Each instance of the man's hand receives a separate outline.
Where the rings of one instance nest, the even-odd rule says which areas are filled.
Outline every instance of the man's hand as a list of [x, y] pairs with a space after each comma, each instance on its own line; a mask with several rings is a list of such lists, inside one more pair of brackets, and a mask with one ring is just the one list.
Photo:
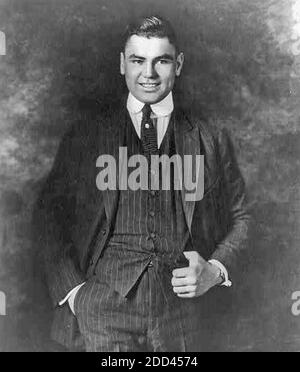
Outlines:
[[200, 256], [198, 252], [194, 251], [188, 252], [183, 252], [185, 256], [189, 261], [189, 266], [184, 268], [180, 268], [173, 270], [172, 286], [174, 291], [179, 297], [184, 298], [191, 298], [200, 296], [206, 293], [210, 289], [216, 285], [220, 284], [222, 282], [222, 278], [220, 276], [220, 269], [216, 266], [207, 262]]

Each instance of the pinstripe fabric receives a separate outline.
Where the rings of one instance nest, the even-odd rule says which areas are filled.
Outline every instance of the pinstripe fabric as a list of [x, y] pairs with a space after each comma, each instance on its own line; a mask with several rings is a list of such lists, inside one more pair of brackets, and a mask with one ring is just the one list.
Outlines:
[[186, 301], [177, 297], [172, 293], [170, 273], [155, 262], [153, 267], [148, 267], [139, 280], [135, 292], [128, 297], [124, 297], [114, 289], [113, 284], [116, 273], [111, 271], [106, 261], [106, 269], [102, 268], [101, 273], [89, 280], [85, 287], [81, 288], [75, 303], [75, 309], [81, 334], [84, 338], [86, 350], [91, 352], [138, 351], [170, 351], [174, 352], [199, 351], [199, 342], [195, 342], [199, 333], [199, 314], [197, 310], [199, 306], [195, 301]]
[[[84, 290], [85, 294], [83, 299], [84, 309], [77, 305], [78, 310], [81, 314], [81, 326], [85, 339], [87, 349], [93, 351], [115, 351], [119, 348], [125, 351], [134, 351], [147, 346], [158, 351], [184, 351], [186, 347], [185, 333], [188, 328], [183, 326], [180, 301], [173, 292], [171, 283], [172, 271], [177, 266], [176, 262], [184, 248], [193, 249], [181, 246], [188, 231], [184, 220], [180, 193], [174, 190], [166, 191], [162, 190], [154, 192], [143, 190], [133, 191], [129, 189], [120, 192], [119, 204], [113, 234], [96, 268], [96, 279]], [[128, 149], [128, 156], [135, 154], [149, 154], [158, 150], [151, 141], [145, 146], [144, 140], [140, 141], [131, 123], [127, 123], [126, 132], [126, 142]], [[173, 155], [175, 150], [173, 122], [171, 122], [160, 148], [160, 154]], [[139, 343], [140, 337], [144, 338], [145, 342]], [[142, 125], [149, 119], [144, 117]]]
[[[116, 287], [121, 294], [125, 296], [133, 286], [137, 278], [141, 273], [153, 255], [158, 255], [164, 262], [168, 262], [173, 266], [179, 254], [183, 249], [182, 245], [183, 237], [188, 232], [184, 220], [180, 192], [175, 190], [167, 191], [162, 190], [153, 192], [142, 190], [133, 191], [129, 189], [120, 192], [120, 196], [114, 231], [109, 243], [110, 248], [104, 252], [104, 256], [111, 254], [116, 257], [116, 262], [122, 262], [125, 267], [130, 267], [131, 274], [126, 277], [122, 275], [120, 280], [116, 280]], [[128, 123], [126, 129], [126, 133], [128, 152], [128, 156], [135, 154], [143, 154], [143, 148], [142, 144], [133, 128], [132, 124]], [[160, 148], [160, 154], [165, 153], [172, 155], [175, 150], [174, 148], [173, 123], [170, 124]]]

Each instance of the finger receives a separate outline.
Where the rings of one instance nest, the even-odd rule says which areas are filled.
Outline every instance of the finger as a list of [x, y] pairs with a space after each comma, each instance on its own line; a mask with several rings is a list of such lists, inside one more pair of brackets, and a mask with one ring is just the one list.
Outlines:
[[196, 292], [189, 292], [191, 293], [181, 294], [177, 294], [178, 297], [183, 298], [192, 298], [196, 297]]
[[187, 252], [183, 252], [183, 253], [188, 261], [189, 261], [189, 266], [195, 266], [200, 264], [206, 262], [202, 257], [197, 251], [185, 251]]
[[196, 286], [182, 286], [180, 287], [174, 287], [173, 290], [175, 293], [180, 294], [184, 294], [195, 293], [196, 291]]
[[188, 267], [186, 268], [182, 268], [174, 269], [172, 272], [173, 276], [179, 278], [190, 276], [188, 275], [191, 273], [191, 269]]
[[171, 281], [173, 287], [174, 286], [181, 286], [192, 285], [196, 285], [197, 281], [196, 278], [192, 277], [179, 278], [173, 277]]

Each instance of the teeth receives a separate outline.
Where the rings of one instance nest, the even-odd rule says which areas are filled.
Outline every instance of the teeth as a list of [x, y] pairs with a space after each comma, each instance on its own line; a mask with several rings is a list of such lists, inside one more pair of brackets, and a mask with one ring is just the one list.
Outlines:
[[142, 84], [143, 86], [148, 87], [153, 87], [157, 85], [158, 84], [154, 84], [146, 83], [147, 84]]

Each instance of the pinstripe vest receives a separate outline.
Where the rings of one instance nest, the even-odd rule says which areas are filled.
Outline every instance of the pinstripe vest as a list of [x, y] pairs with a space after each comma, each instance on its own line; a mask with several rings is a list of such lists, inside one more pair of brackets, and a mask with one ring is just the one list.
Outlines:
[[[97, 264], [96, 273], [110, 268], [116, 272], [116, 281], [112, 284], [118, 292], [125, 296], [134, 288], [136, 283], [147, 267], [155, 259], [170, 269], [177, 267], [178, 260], [182, 258], [181, 254], [183, 250], [192, 250], [190, 242], [187, 238], [189, 234], [183, 212], [181, 195], [179, 190], [174, 190], [171, 186], [171, 190], [141, 190], [133, 191], [129, 189], [120, 191], [119, 203], [113, 233], [106, 248]], [[139, 154], [143, 155], [143, 149], [141, 141], [137, 135], [132, 123], [128, 121], [126, 127], [126, 144], [128, 151], [128, 157]], [[170, 157], [176, 153], [174, 135], [174, 123], [171, 119], [166, 133], [160, 147], [160, 155], [165, 154]]]

